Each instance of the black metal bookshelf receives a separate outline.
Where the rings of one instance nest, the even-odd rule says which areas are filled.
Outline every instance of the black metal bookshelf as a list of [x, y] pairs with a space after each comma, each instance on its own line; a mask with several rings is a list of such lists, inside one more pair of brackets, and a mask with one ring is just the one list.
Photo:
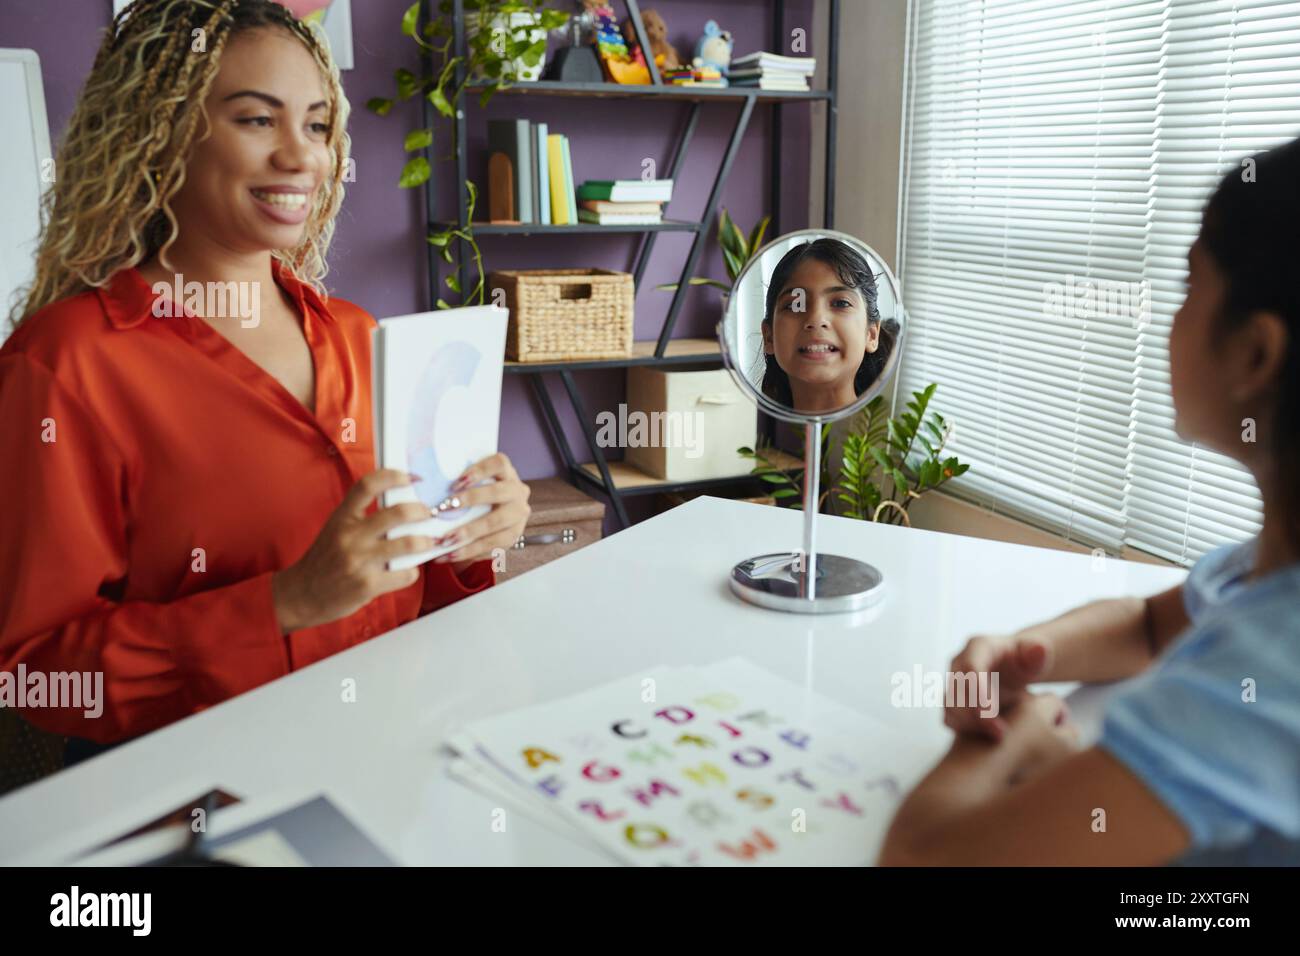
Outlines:
[[[647, 57], [651, 84], [635, 86], [610, 83], [578, 83], [545, 80], [518, 82], [499, 90], [496, 95], [520, 95], [661, 100], [693, 104], [676, 141], [666, 178], [677, 179], [704, 104], [733, 105], [739, 108], [700, 221], [670, 220], [654, 224], [605, 226], [587, 223], [562, 225], [467, 222], [466, 103], [477, 87], [468, 87], [455, 114], [457, 197], [456, 225], [471, 227], [474, 236], [596, 234], [639, 236], [640, 245], [633, 270], [634, 288], [639, 288], [658, 233], [689, 232], [694, 236], [658, 339], [634, 343], [633, 355], [611, 359], [505, 363], [506, 374], [527, 375], [571, 483], [599, 492], [609, 499], [620, 528], [629, 525], [624, 496], [761, 484], [748, 475], [689, 482], [663, 481], [631, 473], [630, 466], [608, 460], [596, 439], [595, 427], [572, 373], [641, 365], [720, 365], [721, 359], [716, 342], [700, 339], [673, 339], [672, 333], [716, 215], [723, 188], [756, 107], [773, 110], [769, 181], [770, 235], [779, 235], [782, 110], [788, 105], [822, 102], [826, 103], [826, 137], [823, 227], [833, 229], [839, 0], [828, 0], [827, 89], [804, 91], [780, 91], [730, 87], [686, 87], [664, 84], [652, 57]], [[581, 426], [592, 462], [579, 462], [569, 444], [543, 376], [557, 374]], [[452, 0], [453, 52], [462, 58], [467, 50], [463, 0]], [[781, 51], [785, 36], [785, 1], [771, 0], [771, 49]], [[451, 225], [438, 216], [433, 171], [424, 185], [427, 221], [431, 232]], [[427, 243], [430, 304], [440, 297], [440, 262], [438, 249]], [[637, 0], [624, 1], [642, 50], [650, 50]], [[469, 289], [466, 243], [460, 240], [459, 279], [461, 289]], [[425, 127], [432, 128], [436, 117], [427, 97], [422, 97]], [[429, 22], [433, 0], [422, 0], [422, 23]], [[458, 85], [464, 80], [463, 67], [458, 64], [455, 80]], [[763, 430], [770, 436], [773, 422], [767, 419]], [[790, 458], [784, 464], [794, 468], [800, 463]], [[426, 70], [433, 70], [426, 52]]]

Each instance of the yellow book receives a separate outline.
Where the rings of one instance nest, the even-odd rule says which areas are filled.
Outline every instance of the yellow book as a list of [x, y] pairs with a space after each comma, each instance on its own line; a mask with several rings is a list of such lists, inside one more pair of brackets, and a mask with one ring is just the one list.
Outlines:
[[568, 214], [569, 201], [565, 193], [566, 180], [563, 153], [563, 136], [559, 134], [548, 134], [547, 139], [551, 220], [554, 225], [569, 224], [570, 220]]

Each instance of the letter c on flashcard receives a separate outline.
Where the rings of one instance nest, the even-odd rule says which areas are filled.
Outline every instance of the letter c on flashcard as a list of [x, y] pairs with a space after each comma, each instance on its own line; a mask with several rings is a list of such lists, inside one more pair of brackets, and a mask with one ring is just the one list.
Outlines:
[[647, 731], [641, 731], [637, 733], [626, 731], [622, 728], [634, 722], [630, 720], [621, 720], [613, 724], [611, 728], [612, 732], [621, 737], [628, 739], [634, 739], [646, 736]]
[[[413, 486], [417, 497], [433, 509], [446, 497], [452, 479], [443, 474], [442, 465], [447, 462], [458, 464], [464, 456], [458, 446], [459, 431], [441, 419], [455, 419], [455, 406], [474, 379], [481, 357], [479, 351], [467, 343], [453, 341], [437, 352], [424, 370], [416, 386], [406, 439], [409, 472], [421, 477]], [[450, 512], [440, 512], [433, 517], [456, 517]]]

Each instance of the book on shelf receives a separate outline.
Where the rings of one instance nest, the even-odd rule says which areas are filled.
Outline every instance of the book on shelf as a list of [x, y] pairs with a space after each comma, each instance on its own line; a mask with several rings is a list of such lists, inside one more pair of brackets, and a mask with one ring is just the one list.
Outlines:
[[582, 209], [597, 213], [612, 213], [646, 215], [662, 215], [662, 202], [656, 202], [591, 200], [583, 199], [579, 204]]
[[540, 225], [552, 223], [550, 196], [549, 168], [547, 143], [548, 131], [548, 123], [531, 123], [533, 150], [533, 171], [534, 193], [538, 202], [537, 221]]
[[764, 51], [757, 51], [732, 60], [728, 72], [729, 77], [740, 71], [756, 68], [766, 71], [812, 75], [816, 70], [816, 57], [795, 57], [776, 54]]
[[578, 221], [573, 172], [570, 142], [566, 135], [561, 137], [564, 168], [564, 194], [567, 210], [567, 221], [574, 224]]
[[488, 144], [489, 154], [500, 153], [506, 156], [511, 167], [513, 218], [522, 223], [531, 223], [536, 221], [533, 198], [533, 175], [532, 138], [529, 128], [529, 121], [524, 119], [496, 119], [488, 121]]
[[735, 87], [797, 92], [810, 91], [810, 86], [805, 77], [790, 78], [766, 76], [749, 77], [731, 78], [731, 85]]
[[576, 212], [571, 216], [572, 189], [568, 174], [568, 166], [566, 162], [567, 140], [563, 135], [552, 133], [547, 136], [551, 217], [552, 224], [559, 225], [571, 224], [576, 221]]
[[642, 202], [647, 201], [668, 202], [672, 197], [673, 180], [665, 179], [644, 181], [639, 179], [631, 180], [587, 180], [577, 190], [578, 200], [635, 201]]
[[661, 214], [596, 212], [585, 208], [580, 208], [577, 213], [580, 222], [604, 225], [621, 225], [658, 224], [662, 222]]

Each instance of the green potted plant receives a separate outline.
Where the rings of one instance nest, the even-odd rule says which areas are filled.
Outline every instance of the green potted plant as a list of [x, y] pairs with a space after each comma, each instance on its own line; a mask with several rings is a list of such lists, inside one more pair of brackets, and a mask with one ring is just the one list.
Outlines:
[[[888, 418], [884, 396], [875, 397], [854, 417], [844, 441], [839, 473], [832, 483], [827, 453], [831, 424], [822, 425], [820, 439], [823, 447], [821, 492], [818, 511], [831, 493], [845, 506], [844, 516], [875, 522], [910, 525], [909, 508], [914, 501], [970, 469], [955, 456], [943, 457], [953, 427], [941, 414], [928, 408], [938, 385], [932, 384], [914, 393], [900, 416]], [[780, 468], [764, 449], [739, 448], [739, 453], [758, 462], [750, 472], [772, 487], [771, 493], [779, 506], [799, 506], [803, 492], [802, 476], [791, 469]]]
[[[770, 222], [770, 216], [764, 216], [747, 236], [730, 217], [724, 206], [718, 214], [717, 236], [729, 281], [725, 282], [707, 277], [690, 277], [688, 284], [694, 286], [708, 285], [722, 289], [724, 306], [737, 278], [763, 243], [765, 233]], [[656, 289], [675, 291], [678, 287], [678, 283], [656, 285]]]
[[[386, 116], [396, 102], [409, 100], [418, 95], [425, 97], [441, 116], [454, 120], [466, 89], [480, 87], [479, 104], [485, 106], [494, 94], [541, 65], [546, 52], [546, 33], [567, 23], [570, 14], [548, 8], [542, 0], [464, 0], [467, 22], [465, 55], [455, 55], [451, 0], [440, 0], [436, 15], [420, 25], [421, 2], [412, 3], [401, 16], [401, 32], [415, 43], [421, 55], [421, 64], [432, 63], [434, 70], [417, 74], [403, 67], [394, 71], [395, 96], [370, 98], [365, 106], [377, 115]], [[478, 193], [476, 185], [467, 179], [464, 184], [467, 195], [467, 222], [431, 232], [427, 239], [453, 269], [444, 280], [448, 288], [460, 296], [462, 304], [484, 304], [486, 291], [482, 257], [471, 226]], [[399, 177], [398, 187], [407, 189], [421, 186], [429, 179], [431, 168], [427, 151], [433, 146], [433, 128], [426, 127], [408, 131], [403, 144], [407, 153], [418, 153], [407, 160]], [[465, 241], [477, 269], [477, 280], [472, 290], [461, 289], [454, 249], [456, 239]], [[450, 154], [440, 159], [453, 159], [459, 146], [453, 122]], [[437, 298], [437, 308], [452, 307], [443, 298]], [[488, 31], [476, 27], [484, 22], [493, 26]], [[458, 66], [463, 71], [459, 83], [456, 78]]]

